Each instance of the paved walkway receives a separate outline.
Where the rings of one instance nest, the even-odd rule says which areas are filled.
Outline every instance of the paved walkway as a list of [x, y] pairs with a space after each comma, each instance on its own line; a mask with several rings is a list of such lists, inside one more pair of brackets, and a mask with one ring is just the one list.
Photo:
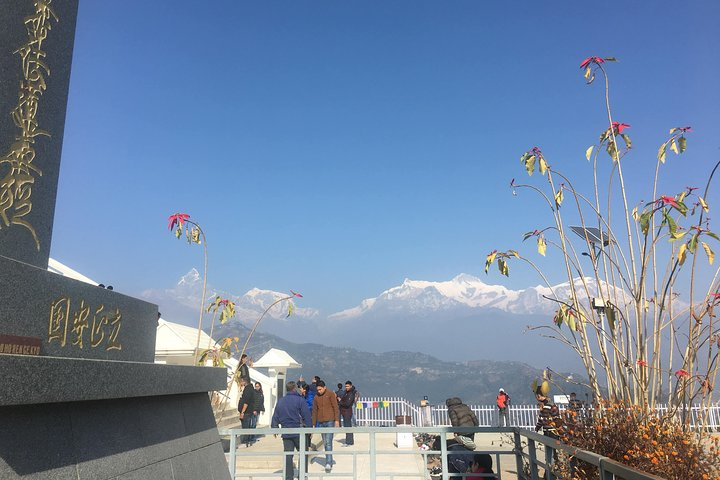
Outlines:
[[[411, 443], [407, 437], [400, 437], [393, 433], [377, 433], [375, 437], [375, 450], [376, 454], [375, 479], [396, 479], [405, 478], [430, 479], [427, 463], [427, 456], [418, 448], [413, 438]], [[310, 478], [355, 479], [371, 479], [370, 448], [370, 434], [355, 433], [355, 445], [345, 447], [344, 440], [345, 434], [335, 434], [333, 444], [333, 456], [335, 463], [331, 473], [325, 473], [325, 454], [322, 450], [309, 453], [311, 459], [308, 471]], [[263, 437], [250, 447], [240, 444], [237, 449], [237, 457], [236, 480], [252, 480], [266, 478], [283, 479], [284, 458], [281, 454], [283, 449], [281, 439], [270, 435]], [[514, 447], [508, 434], [479, 434], [475, 436], [476, 450], [486, 452], [508, 452]], [[501, 479], [517, 479], [515, 457], [511, 455], [500, 455], [501, 472], [495, 469], [501, 475]], [[313, 441], [318, 442], [320, 434], [314, 434]], [[493, 463], [497, 464], [497, 457], [493, 454]], [[297, 453], [294, 461], [297, 466]]]

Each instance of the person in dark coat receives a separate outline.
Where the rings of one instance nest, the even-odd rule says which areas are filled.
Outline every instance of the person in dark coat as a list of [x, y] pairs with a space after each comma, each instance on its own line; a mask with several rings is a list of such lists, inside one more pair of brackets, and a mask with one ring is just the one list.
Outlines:
[[248, 383], [250, 383], [250, 379], [249, 366], [252, 366], [252, 361], [247, 354], [242, 354], [241, 357], [240, 364], [238, 368], [238, 376], [241, 378], [245, 378]]
[[[251, 428], [253, 416], [254, 402], [254, 389], [246, 378], [240, 377], [240, 399], [238, 405], [239, 416], [241, 421], [242, 428], [247, 429]], [[249, 435], [244, 435], [240, 437], [241, 443], [245, 443], [248, 448], [253, 437]]]
[[[286, 384], [286, 395], [278, 400], [271, 421], [271, 428], [277, 428], [280, 426], [287, 428], [310, 427], [312, 423], [311, 413], [304, 398], [296, 391], [296, 384], [293, 380]], [[300, 451], [300, 438], [298, 434], [282, 434], [283, 447], [285, 452]], [[294, 471], [292, 454], [286, 454], [285, 465], [285, 480], [292, 480]], [[304, 453], [305, 463], [305, 472], [307, 472], [308, 466], [308, 456]]]
[[[257, 424], [260, 414], [265, 411], [264, 404], [264, 394], [262, 389], [262, 385], [258, 382], [255, 382], [254, 398], [253, 409], [253, 416], [252, 416], [250, 428], [256, 428]], [[252, 435], [252, 441], [257, 441], [258, 437], [257, 435]]]
[[[446, 403], [448, 413], [452, 426], [457, 427], [479, 427], [479, 421], [476, 414], [470, 409], [470, 407], [463, 403], [461, 399], [457, 397], [447, 398]], [[474, 433], [463, 433], [461, 434], [455, 434], [464, 436], [474, 440]]]
[[[355, 387], [350, 380], [345, 382], [345, 391], [339, 401], [341, 421], [343, 427], [353, 427], [353, 409], [356, 403], [359, 399], [359, 395]], [[346, 446], [354, 444], [354, 436], [352, 432], [346, 433], [345, 444]]]

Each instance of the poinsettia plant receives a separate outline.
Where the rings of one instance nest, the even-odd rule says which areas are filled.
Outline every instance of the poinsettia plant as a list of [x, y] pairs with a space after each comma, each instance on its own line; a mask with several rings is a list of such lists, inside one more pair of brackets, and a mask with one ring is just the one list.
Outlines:
[[[257, 328], [266, 315], [271, 310], [277, 305], [283, 302], [287, 301], [287, 311], [286, 318], [288, 318], [295, 312], [295, 307], [292, 300], [299, 298], [303, 298], [303, 295], [290, 289], [289, 295], [284, 295], [277, 299], [267, 307], [257, 319], [249, 332], [241, 350], [237, 346], [239, 341], [239, 337], [230, 337], [233, 339], [228, 343], [228, 348], [233, 347], [240, 354], [238, 358], [242, 358], [242, 355], [246, 353], [247, 348]], [[221, 398], [216, 396], [217, 401], [213, 405], [216, 416], [225, 410], [229, 396], [226, 395]], [[231, 390], [234, 382], [239, 382], [239, 375], [240, 363], [239, 361], [227, 384], [227, 391]], [[224, 339], [220, 342], [224, 345], [227, 339]], [[220, 301], [216, 300], [216, 304], [220, 305]], [[234, 303], [232, 306], [234, 314]]]
[[207, 283], [208, 261], [208, 256], [207, 241], [204, 233], [200, 225], [190, 219], [190, 215], [186, 213], [176, 213], [168, 217], [168, 226], [169, 230], [174, 232], [177, 239], [181, 238], [184, 230], [185, 236], [189, 244], [198, 244], [203, 245], [204, 259], [204, 265], [203, 282], [200, 303], [197, 338], [195, 350], [195, 362], [198, 364], [200, 352], [200, 346], [203, 318], [205, 310], [205, 299]]
[[[541, 198], [551, 220], [548, 225], [537, 226], [524, 235], [524, 240], [535, 239], [538, 254], [544, 257], [556, 254], [568, 287], [563, 293], [554, 288], [547, 273], [531, 257], [516, 250], [494, 250], [486, 256], [485, 272], [495, 263], [501, 275], [509, 276], [511, 262], [520, 261], [536, 271], [551, 292], [545, 297], [557, 307], [551, 323], [534, 328], [546, 331], [579, 354], [596, 397], [653, 406], [665, 399], [671, 406], [671, 414], [690, 402], [699, 401], [709, 407], [720, 363], [720, 328], [716, 321], [720, 284], [720, 270], [714, 263], [714, 250], [720, 238], [710, 227], [710, 185], [720, 162], [709, 172], [704, 188], [686, 187], [665, 193], [659, 192], [662, 169], [671, 151], [676, 157], [686, 153], [691, 126], [673, 127], [658, 149], [654, 160], [654, 174], [646, 194], [651, 200], [632, 204], [628, 196], [640, 190], [640, 186], [627, 184], [628, 177], [623, 170], [625, 157], [631, 153], [633, 145], [628, 133], [632, 127], [613, 118], [606, 65], [616, 58], [592, 56], [579, 64], [589, 85], [600, 75], [605, 81], [604, 107], [608, 122], [601, 128], [598, 142], [584, 150], [593, 187], [589, 195], [578, 190], [575, 183], [547, 158], [539, 146], [533, 146], [520, 156], [520, 161], [529, 177], [539, 172], [540, 182], [519, 183], [514, 179], [509, 183], [514, 196], [520, 190], [530, 190]], [[606, 182], [602, 172], [609, 172]]]

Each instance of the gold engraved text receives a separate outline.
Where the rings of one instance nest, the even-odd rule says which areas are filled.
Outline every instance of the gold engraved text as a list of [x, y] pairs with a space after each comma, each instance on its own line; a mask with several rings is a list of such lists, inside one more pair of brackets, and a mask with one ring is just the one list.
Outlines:
[[[119, 308], [106, 310], [103, 304], [94, 309], [84, 300], [80, 300], [79, 305], [76, 301], [77, 308], [73, 308], [73, 301], [67, 297], [60, 297], [51, 304], [48, 335], [48, 344], [57, 341], [62, 348], [67, 346], [68, 325], [70, 327], [71, 345], [81, 349], [87, 346], [86, 342], [89, 331], [89, 345], [92, 349], [103, 348], [107, 351], [112, 350], [122, 350], [122, 345], [118, 338], [122, 324], [122, 313]], [[91, 312], [93, 313], [92, 324], [89, 319]]]
[[34, 145], [36, 136], [51, 136], [39, 127], [37, 117], [39, 100], [46, 89], [45, 77], [50, 75], [50, 70], [45, 60], [46, 54], [42, 49], [43, 42], [47, 37], [52, 25], [51, 21], [59, 21], [50, 6], [51, 0], [35, 0], [35, 13], [25, 18], [24, 22], [28, 33], [28, 41], [15, 51], [21, 57], [22, 79], [20, 86], [18, 103], [11, 113], [14, 123], [19, 130], [14, 142], [7, 153], [0, 157], [0, 229], [16, 225], [20, 225], [28, 229], [34, 239], [37, 250], [40, 250], [40, 243], [34, 227], [26, 218], [32, 210], [32, 188], [35, 182], [35, 176], [42, 176], [42, 172], [33, 162], [36, 156]]

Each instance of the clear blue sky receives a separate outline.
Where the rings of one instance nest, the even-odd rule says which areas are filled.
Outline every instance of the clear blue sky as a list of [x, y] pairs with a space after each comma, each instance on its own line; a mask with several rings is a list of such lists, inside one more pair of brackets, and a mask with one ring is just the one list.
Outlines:
[[[587, 56], [616, 56], [621, 62], [609, 65], [615, 119], [630, 124], [635, 149], [626, 162], [632, 202], [648, 198], [655, 153], [670, 127], [693, 125], [687, 154], [670, 160], [665, 170], [669, 194], [696, 183], [720, 157], [719, 29], [720, 2], [654, 2], [326, 1], [126, 1], [120, 2], [82, 1], [80, 5], [52, 250], [53, 257], [123, 292], [135, 294], [145, 289], [169, 287], [192, 267], [201, 267], [202, 249], [176, 240], [167, 230], [167, 216], [185, 211], [203, 226], [209, 239], [211, 284], [239, 295], [253, 287], [286, 291], [292, 288], [305, 294], [304, 305], [332, 313], [402, 282], [403, 278], [446, 280], [463, 271], [483, 277], [484, 257], [490, 250], [520, 247], [523, 232], [547, 226], [551, 217], [533, 206], [530, 194], [512, 197], [508, 181], [525, 176], [518, 156], [538, 144], [554, 167], [574, 175], [581, 185], [589, 173], [584, 151], [607, 126], [600, 82], [586, 87], [578, 64]], [[517, 266], [509, 280], [493, 273], [486, 281], [520, 289], [540, 282], [535, 276]]]

